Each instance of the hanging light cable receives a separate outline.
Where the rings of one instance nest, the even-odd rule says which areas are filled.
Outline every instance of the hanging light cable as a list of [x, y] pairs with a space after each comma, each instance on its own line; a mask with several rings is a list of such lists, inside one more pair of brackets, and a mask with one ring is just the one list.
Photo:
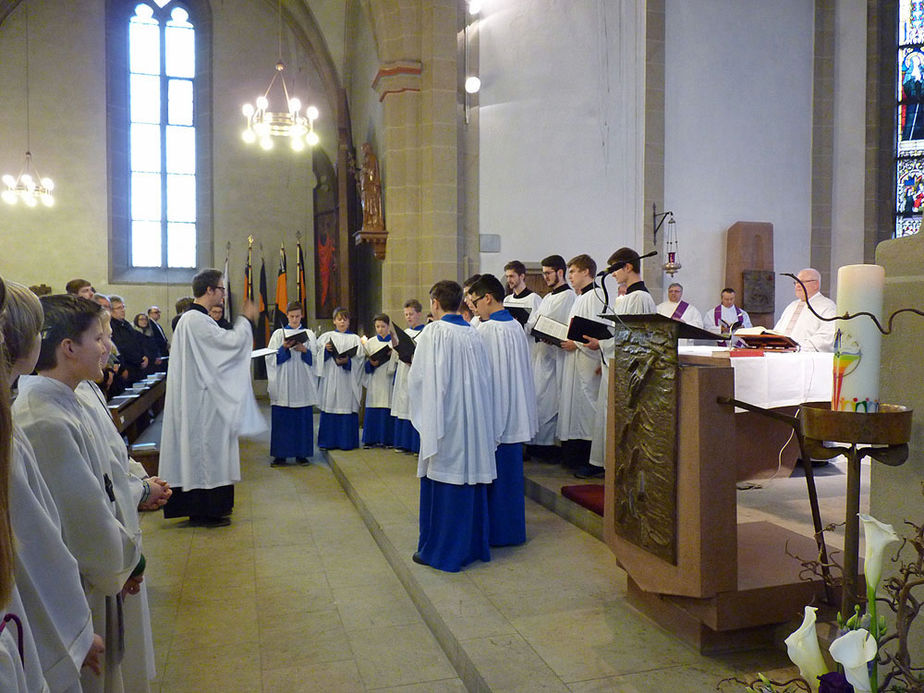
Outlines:
[[27, 145], [24, 162], [18, 175], [14, 177], [8, 174], [2, 176], [2, 181], [6, 188], [0, 193], [0, 197], [8, 204], [15, 205], [21, 201], [28, 207], [35, 207], [40, 202], [47, 207], [54, 205], [54, 198], [52, 194], [54, 187], [52, 179], [40, 176], [32, 161], [31, 146], [30, 97], [29, 85], [30, 75], [29, 53], [30, 49], [29, 36], [29, 20], [28, 5], [24, 2], [25, 20], [26, 98], [26, 125]]

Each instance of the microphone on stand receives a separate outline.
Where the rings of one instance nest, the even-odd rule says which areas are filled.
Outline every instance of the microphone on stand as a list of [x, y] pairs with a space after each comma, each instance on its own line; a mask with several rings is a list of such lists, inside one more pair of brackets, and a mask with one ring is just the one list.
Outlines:
[[[626, 260], [622, 260], [615, 262], [603, 270], [599, 272], [597, 276], [604, 276], [612, 273], [622, 268], [631, 261]], [[639, 260], [659, 255], [657, 251], [649, 251], [651, 252], [639, 256]], [[636, 268], [637, 272], [641, 268]]]

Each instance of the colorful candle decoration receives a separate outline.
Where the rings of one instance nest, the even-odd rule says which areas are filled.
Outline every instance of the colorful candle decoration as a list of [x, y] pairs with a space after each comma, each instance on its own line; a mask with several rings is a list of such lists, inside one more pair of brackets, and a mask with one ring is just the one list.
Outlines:
[[[832, 410], [866, 413], [878, 412], [879, 407], [879, 381], [881, 334], [872, 320], [864, 318], [849, 320], [837, 320], [833, 371]], [[838, 271], [837, 315], [853, 315], [863, 311], [871, 313], [881, 320], [885, 274], [884, 268], [878, 265], [859, 264], [840, 267]]]

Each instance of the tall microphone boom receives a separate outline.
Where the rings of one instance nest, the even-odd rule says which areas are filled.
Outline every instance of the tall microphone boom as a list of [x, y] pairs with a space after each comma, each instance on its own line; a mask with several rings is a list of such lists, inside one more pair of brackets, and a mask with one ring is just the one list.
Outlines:
[[[602, 276], [610, 274], [624, 267], [627, 263], [627, 261], [617, 261], [609, 266], [605, 269], [599, 272], [597, 276]], [[639, 256], [640, 260], [659, 255], [657, 251], [649, 251], [651, 252]], [[636, 268], [637, 271], [640, 268]]]

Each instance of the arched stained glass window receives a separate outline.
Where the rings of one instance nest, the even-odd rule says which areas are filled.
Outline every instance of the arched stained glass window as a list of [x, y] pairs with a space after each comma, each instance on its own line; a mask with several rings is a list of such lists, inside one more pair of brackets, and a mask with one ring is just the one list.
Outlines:
[[924, 209], [924, 0], [899, 0], [897, 68], [897, 95], [898, 107], [896, 137], [896, 182], [895, 237], [916, 233], [920, 227]]
[[112, 272], [114, 281], [185, 281], [192, 270], [207, 263], [210, 255], [210, 218], [208, 104], [209, 56], [207, 44], [210, 15], [207, 0], [107, 0], [111, 201]]

